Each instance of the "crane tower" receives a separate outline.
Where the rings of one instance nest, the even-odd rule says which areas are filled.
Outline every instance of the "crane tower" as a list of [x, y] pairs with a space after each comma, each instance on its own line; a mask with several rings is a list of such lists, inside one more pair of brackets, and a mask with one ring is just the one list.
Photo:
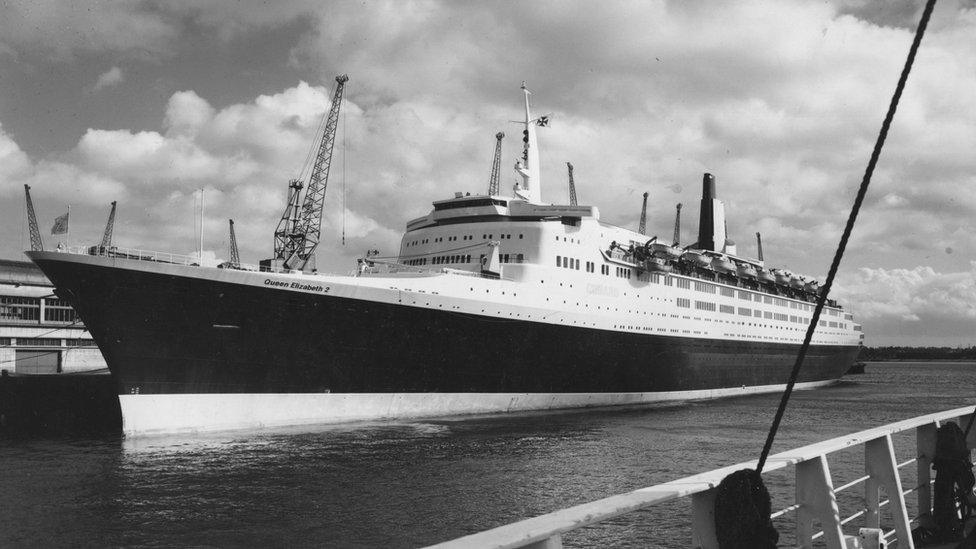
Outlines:
[[494, 152], [493, 162], [491, 172], [489, 186], [488, 195], [493, 196], [499, 194], [499, 179], [500, 171], [501, 153], [502, 139], [506, 136], [502, 131], [495, 134], [496, 140], [496, 144]]
[[676, 247], [679, 246], [680, 234], [680, 215], [682, 204], [678, 203], [676, 206], [676, 215], [674, 229], [673, 242], [672, 246]]
[[647, 201], [649, 193], [645, 192], [643, 195], [643, 202], [641, 214], [639, 223], [638, 232], [639, 234], [644, 235], [646, 234], [646, 219]]
[[37, 222], [34, 208], [30, 194], [30, 187], [25, 184], [25, 190], [29, 232], [32, 251], [43, 251], [43, 246]]
[[112, 201], [110, 212], [100, 246], [103, 249], [107, 248], [111, 246], [113, 234], [117, 203], [116, 201]]
[[234, 228], [234, 223], [233, 219], [229, 219], [229, 228], [230, 250], [231, 259], [230, 260], [231, 265], [236, 268], [240, 266], [240, 256], [235, 233]]
[[577, 198], [576, 190], [574, 180], [574, 170], [573, 165], [569, 162], [567, 162], [568, 172], [568, 177], [570, 197], [570, 205], [574, 206], [578, 205]]
[[[349, 78], [344, 74], [335, 77], [337, 83], [320, 142], [306, 187], [301, 180], [293, 180], [289, 182], [289, 191], [288, 204], [275, 232], [274, 262], [279, 266], [291, 270], [315, 270], [314, 253], [320, 239], [321, 224], [325, 196], [333, 153], [335, 137], [344, 87]], [[305, 192], [303, 201], [300, 197], [304, 186]]]

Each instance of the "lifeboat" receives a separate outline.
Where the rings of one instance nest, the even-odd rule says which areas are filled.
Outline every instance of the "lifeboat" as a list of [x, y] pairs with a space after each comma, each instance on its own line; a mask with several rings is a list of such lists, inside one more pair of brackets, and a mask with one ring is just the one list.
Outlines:
[[815, 294], [819, 292], [820, 288], [820, 283], [815, 280], [811, 280], [804, 285], [803, 289], [807, 292]]
[[723, 255], [716, 255], [711, 261], [710, 266], [717, 272], [728, 274], [736, 274], [736, 266], [729, 258]]
[[773, 273], [775, 278], [775, 282], [785, 286], [789, 286], [792, 277], [792, 274], [787, 271], [783, 270], [774, 270]]
[[765, 270], [759, 270], [756, 275], [758, 280], [765, 283], [774, 284], [776, 280], [775, 276], [769, 271]]
[[757, 272], [754, 266], [748, 263], [738, 263], [736, 267], [737, 273], [739, 277], [747, 279], [752, 280], [757, 278]]
[[697, 267], [710, 267], [711, 259], [704, 255], [700, 251], [694, 250], [690, 250], [684, 252], [681, 256], [682, 259]]
[[667, 273], [672, 271], [672, 266], [665, 259], [657, 257], [652, 257], [645, 260], [642, 265], [643, 265], [644, 270], [652, 272], [663, 272]]
[[683, 252], [681, 249], [664, 243], [655, 242], [650, 245], [651, 254], [668, 259], [676, 259], [681, 256]]
[[789, 284], [791, 288], [799, 290], [803, 290], [805, 283], [804, 278], [794, 275], [790, 279]]

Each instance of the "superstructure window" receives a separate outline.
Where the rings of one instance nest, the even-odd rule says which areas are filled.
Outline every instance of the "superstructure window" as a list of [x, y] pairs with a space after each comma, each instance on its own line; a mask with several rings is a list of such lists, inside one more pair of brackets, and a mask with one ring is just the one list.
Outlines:
[[507, 201], [488, 198], [484, 198], [482, 199], [460, 201], [454, 201], [434, 204], [434, 211], [440, 211], [460, 208], [489, 206], [498, 206], [507, 207]]
[[676, 299], [676, 303], [677, 307], [690, 308], [691, 304], [690, 299], [684, 298], [678, 298]]
[[677, 278], [676, 281], [677, 287], [686, 289], [690, 289], [691, 285], [691, 281], [687, 279], [681, 278]]
[[752, 310], [748, 308], [744, 308], [740, 307], [738, 309], [738, 314], [744, 316], [751, 317], [752, 315]]
[[725, 305], [720, 305], [719, 310], [722, 313], [730, 314], [734, 314], [735, 312], [735, 308], [731, 306]]
[[733, 297], [735, 292], [733, 289], [725, 287], [719, 287], [721, 295], [729, 297]]
[[695, 301], [695, 308], [699, 310], [712, 311], [713, 313], [716, 309], [716, 304], [711, 302]]
[[561, 267], [562, 265], [562, 257], [558, 255], [556, 257], [556, 265], [557, 267]]

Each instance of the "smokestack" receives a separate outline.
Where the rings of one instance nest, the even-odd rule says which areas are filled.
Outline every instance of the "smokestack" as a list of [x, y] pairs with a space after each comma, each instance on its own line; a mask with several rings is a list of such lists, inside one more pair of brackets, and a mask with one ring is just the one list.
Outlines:
[[724, 204], [716, 198], [715, 185], [715, 177], [709, 173], [705, 173], [703, 177], [702, 198], [700, 204], [700, 214], [698, 244], [698, 248], [706, 250], [719, 251], [723, 250], [726, 241]]

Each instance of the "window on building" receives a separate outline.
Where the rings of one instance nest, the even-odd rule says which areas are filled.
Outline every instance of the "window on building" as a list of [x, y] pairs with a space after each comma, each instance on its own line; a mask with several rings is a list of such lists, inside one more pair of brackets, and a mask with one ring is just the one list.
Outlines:
[[30, 322], [37, 323], [40, 319], [40, 304], [41, 300], [38, 298], [14, 296], [0, 296], [0, 320], [10, 322]]

